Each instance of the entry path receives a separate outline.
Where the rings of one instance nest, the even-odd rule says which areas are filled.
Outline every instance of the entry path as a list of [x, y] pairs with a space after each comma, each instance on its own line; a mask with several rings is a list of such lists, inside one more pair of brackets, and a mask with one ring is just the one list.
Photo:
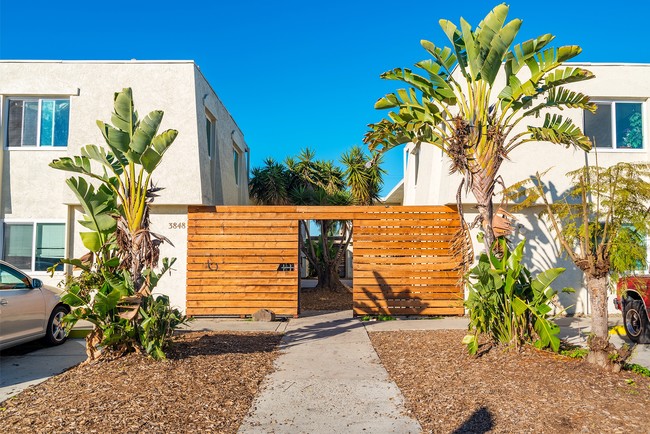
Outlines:
[[265, 379], [262, 389], [240, 429], [239, 433], [315, 433], [319, 432], [348, 433], [372, 432], [391, 433], [419, 433], [422, 429], [417, 421], [406, 414], [401, 393], [382, 366], [363, 325], [347, 311], [314, 315], [290, 320], [280, 346], [281, 354], [275, 362], [275, 372]]

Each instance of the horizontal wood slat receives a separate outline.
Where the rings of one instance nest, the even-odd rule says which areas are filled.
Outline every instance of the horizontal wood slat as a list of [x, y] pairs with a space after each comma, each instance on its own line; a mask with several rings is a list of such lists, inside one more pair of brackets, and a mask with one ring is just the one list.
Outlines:
[[354, 239], [354, 266], [353, 297], [355, 314], [426, 315], [460, 315], [464, 313], [463, 302], [461, 255], [454, 243], [461, 229], [460, 218], [454, 210], [445, 213], [425, 215], [409, 212], [388, 216], [383, 220], [368, 219], [364, 217], [354, 221], [353, 227]]
[[[353, 226], [354, 314], [368, 314], [415, 315], [459, 315], [464, 313], [463, 302], [461, 253], [454, 242], [462, 229], [459, 217], [453, 208], [441, 206], [307, 207], [224, 206], [210, 207], [189, 207], [187, 274], [187, 314], [192, 315], [249, 315], [261, 308], [269, 308], [279, 315], [298, 315], [298, 242], [299, 220], [353, 220]], [[293, 264], [293, 271], [279, 271], [280, 264]]]

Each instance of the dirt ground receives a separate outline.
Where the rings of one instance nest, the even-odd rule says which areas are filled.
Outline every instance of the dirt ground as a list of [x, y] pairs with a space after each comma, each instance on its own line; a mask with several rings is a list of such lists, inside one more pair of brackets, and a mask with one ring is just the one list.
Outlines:
[[140, 355], [132, 354], [120, 359], [73, 368], [0, 404], [0, 432], [5, 433], [169, 433], [204, 432], [235, 433], [249, 409], [263, 378], [271, 371], [281, 333], [194, 332], [179, 335], [168, 361], [157, 363]]
[[302, 288], [300, 295], [300, 305], [301, 311], [312, 310], [351, 310], [353, 305], [352, 297], [352, 293], [346, 290], [342, 290], [338, 292], [334, 292], [327, 290], [318, 290], [310, 288]]
[[442, 433], [569, 433], [580, 432], [605, 433], [650, 432], [650, 420], [647, 413], [650, 408], [650, 379], [630, 372], [611, 373], [589, 366], [585, 362], [529, 348], [519, 353], [506, 352], [501, 349], [493, 349], [480, 357], [470, 357], [461, 343], [464, 331], [425, 331], [375, 332], [370, 334], [372, 342], [383, 364], [406, 398], [408, 408], [419, 420], [425, 432]]

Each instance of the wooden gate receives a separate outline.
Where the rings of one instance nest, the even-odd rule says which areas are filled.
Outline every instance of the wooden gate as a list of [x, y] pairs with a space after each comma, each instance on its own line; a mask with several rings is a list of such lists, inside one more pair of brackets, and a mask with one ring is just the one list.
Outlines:
[[463, 315], [462, 258], [460, 219], [456, 211], [448, 207], [414, 206], [334, 207], [270, 207], [220, 206], [216, 207], [193, 207], [189, 208], [187, 292], [187, 315], [248, 315], [261, 308], [267, 308], [279, 315], [295, 315], [299, 314], [298, 233], [300, 220], [353, 220], [353, 297], [355, 314], [426, 315]]
[[279, 315], [296, 315], [298, 311], [298, 219], [282, 219], [279, 212], [256, 213], [251, 207], [216, 207], [206, 208], [193, 208], [189, 209], [188, 230], [187, 311], [187, 315], [248, 315], [262, 308], [267, 308]]

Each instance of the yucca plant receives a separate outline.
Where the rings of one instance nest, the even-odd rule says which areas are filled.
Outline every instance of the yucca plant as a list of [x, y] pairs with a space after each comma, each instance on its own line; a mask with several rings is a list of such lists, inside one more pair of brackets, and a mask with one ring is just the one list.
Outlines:
[[575, 66], [563, 67], [563, 63], [579, 54], [582, 48], [573, 45], [554, 48], [549, 46], [555, 36], [547, 34], [513, 45], [522, 23], [520, 19], [506, 20], [509, 8], [505, 3], [497, 6], [474, 28], [461, 17], [459, 27], [444, 18], [439, 23], [452, 46], [441, 48], [424, 39], [421, 44], [431, 57], [416, 64], [422, 75], [405, 68], [397, 68], [380, 75], [383, 79], [400, 81], [408, 86], [377, 100], [376, 109], [392, 109], [387, 118], [371, 126], [364, 139], [371, 151], [379, 153], [408, 142], [418, 145], [425, 143], [438, 147], [451, 161], [451, 172], [459, 172], [463, 177], [457, 197], [463, 187], [472, 191], [478, 205], [479, 218], [484, 228], [486, 249], [491, 249], [495, 238], [492, 228], [493, 210], [492, 199], [500, 166], [513, 150], [528, 142], [545, 141], [587, 150], [591, 148], [591, 142], [572, 121], [559, 114], [545, 114], [543, 125], [520, 128], [525, 120], [539, 116], [547, 109], [577, 108], [593, 112], [596, 108], [586, 95], [567, 89], [564, 85], [593, 78], [591, 71]]
[[[284, 164], [269, 158], [265, 160], [264, 166], [253, 169], [249, 185], [250, 196], [255, 203], [266, 205], [294, 205], [339, 206], [357, 204], [370, 205], [377, 199], [382, 183], [382, 177], [385, 172], [380, 166], [381, 160], [377, 159], [376, 164], [371, 166], [366, 164], [372, 159], [359, 147], [354, 147], [342, 156], [343, 170], [330, 161], [316, 159], [315, 152], [306, 147], [297, 157], [288, 157]], [[348, 221], [320, 220], [316, 222], [319, 228], [319, 242], [312, 240], [309, 221], [301, 221], [301, 236], [305, 234], [305, 239], [300, 239], [300, 247], [318, 276], [318, 288], [336, 291], [344, 287], [338, 276], [338, 266], [342, 261], [352, 237], [352, 224]], [[339, 243], [331, 242], [335, 232], [340, 234], [343, 241]]]

